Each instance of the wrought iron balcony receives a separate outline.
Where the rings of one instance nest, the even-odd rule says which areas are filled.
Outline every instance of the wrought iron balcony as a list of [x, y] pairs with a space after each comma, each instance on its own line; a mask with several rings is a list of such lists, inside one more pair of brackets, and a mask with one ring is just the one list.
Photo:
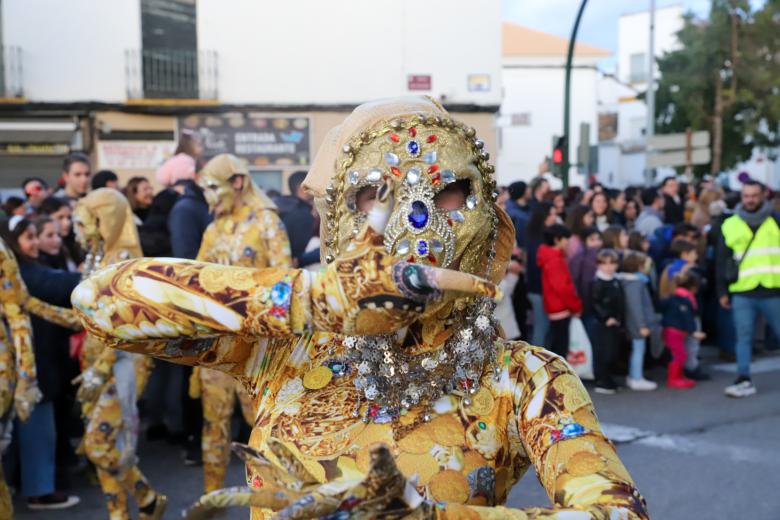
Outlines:
[[125, 53], [127, 92], [128, 99], [203, 99], [213, 100], [217, 99], [218, 72], [216, 51], [201, 50], [197, 51], [170, 49], [143, 49], [141, 50], [127, 50]]
[[23, 87], [22, 52], [21, 47], [16, 46], [0, 46], [0, 98], [20, 98], [24, 96]]

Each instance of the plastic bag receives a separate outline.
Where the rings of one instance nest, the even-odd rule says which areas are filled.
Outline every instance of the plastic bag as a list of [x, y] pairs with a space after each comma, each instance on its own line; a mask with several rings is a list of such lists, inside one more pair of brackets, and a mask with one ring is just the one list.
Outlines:
[[572, 317], [570, 321], [569, 342], [569, 348], [567, 356], [567, 361], [581, 379], [594, 380], [593, 367], [593, 360], [592, 347], [583, 323], [578, 317]]

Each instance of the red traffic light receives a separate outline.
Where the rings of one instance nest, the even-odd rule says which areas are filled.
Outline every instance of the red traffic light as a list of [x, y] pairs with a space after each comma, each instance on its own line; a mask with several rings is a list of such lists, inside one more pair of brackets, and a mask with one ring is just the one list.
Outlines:
[[554, 164], [561, 164], [563, 160], [563, 152], [561, 148], [556, 148], [553, 150], [553, 154], [552, 159]]

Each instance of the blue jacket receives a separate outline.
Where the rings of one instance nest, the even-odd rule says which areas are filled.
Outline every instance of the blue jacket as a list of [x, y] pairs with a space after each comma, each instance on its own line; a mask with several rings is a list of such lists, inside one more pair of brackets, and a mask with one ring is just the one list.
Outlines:
[[693, 305], [689, 299], [683, 296], [677, 295], [673, 295], [659, 302], [663, 315], [662, 323], [663, 327], [669, 327], [688, 332], [689, 334], [697, 331], [696, 312]]
[[203, 235], [208, 225], [211, 221], [208, 206], [201, 188], [193, 181], [189, 181], [185, 186], [185, 190], [181, 197], [175, 203], [168, 217], [168, 227], [170, 234], [172, 255], [178, 258], [195, 259], [199, 251]]
[[521, 248], [525, 248], [527, 244], [526, 228], [530, 215], [527, 207], [520, 206], [515, 200], [506, 200], [506, 212], [514, 224], [516, 239], [516, 245]]
[[[33, 346], [36, 362], [38, 384], [43, 396], [43, 401], [49, 401], [68, 386], [73, 374], [69, 374], [67, 370], [69, 363], [69, 336], [74, 332], [31, 314], [31, 321], [33, 336]], [[70, 308], [70, 295], [81, 280], [81, 274], [47, 267], [39, 263], [20, 259], [19, 264], [21, 276], [30, 294], [49, 304]]]

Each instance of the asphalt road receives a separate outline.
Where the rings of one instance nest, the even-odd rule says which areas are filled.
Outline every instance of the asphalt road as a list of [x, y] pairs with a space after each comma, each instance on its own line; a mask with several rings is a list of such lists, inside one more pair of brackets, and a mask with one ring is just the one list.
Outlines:
[[[651, 393], [636, 393], [625, 390], [613, 396], [593, 395], [599, 417], [610, 437], [617, 443], [619, 453], [648, 502], [652, 518], [666, 520], [702, 519], [715, 520], [749, 519], [754, 520], [780, 520], [780, 354], [759, 356], [755, 365], [754, 381], [759, 389], [758, 395], [740, 400], [727, 399], [721, 390], [733, 380], [733, 367], [709, 365], [714, 379], [688, 391], [674, 391], [663, 388]], [[169, 495], [170, 503], [166, 518], [178, 518], [180, 510], [196, 497], [202, 485], [201, 468], [183, 466], [179, 450], [163, 442], [141, 444], [141, 466], [153, 484]], [[107, 518], [99, 488], [80, 476], [72, 481], [72, 491], [81, 496], [81, 505], [67, 511], [38, 513], [29, 512], [21, 500], [15, 500], [16, 518], [56, 520], [71, 519], [87, 520]], [[545, 506], [550, 502], [532, 472], [515, 486], [507, 505], [516, 507]], [[241, 484], [243, 479], [242, 465], [233, 459], [226, 484]], [[220, 517], [226, 519], [247, 519], [247, 512], [234, 510]], [[659, 382], [664, 376], [662, 369], [655, 369], [648, 374]], [[713, 354], [705, 349], [705, 355]]]

